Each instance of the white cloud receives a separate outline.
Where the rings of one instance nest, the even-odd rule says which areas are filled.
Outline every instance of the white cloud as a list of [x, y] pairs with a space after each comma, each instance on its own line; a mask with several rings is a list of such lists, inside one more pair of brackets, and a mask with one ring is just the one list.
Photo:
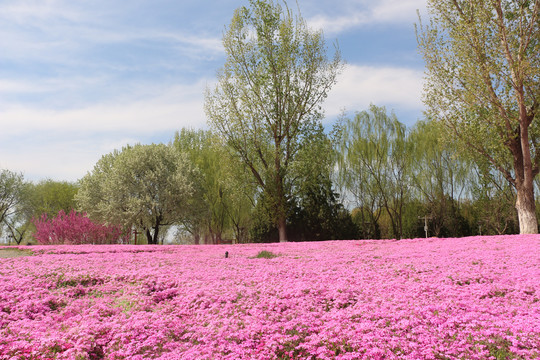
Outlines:
[[316, 29], [322, 29], [326, 32], [331, 33], [339, 33], [354, 27], [373, 24], [406, 23], [412, 24], [417, 21], [417, 10], [423, 10], [426, 6], [426, 0], [381, 0], [377, 1], [366, 0], [362, 1], [355, 1], [353, 5], [346, 7], [347, 13], [343, 15], [332, 16], [324, 15], [318, 15], [311, 17], [308, 21], [309, 26]]
[[[23, 172], [27, 180], [38, 180], [46, 178], [51, 178], [57, 180], [61, 180], [76, 181], [90, 171], [102, 155], [110, 152], [116, 148], [108, 146], [108, 139], [91, 138], [85, 139], [72, 139], [66, 138], [53, 142], [49, 142], [44, 139], [37, 143], [28, 142], [25, 138], [18, 138], [15, 143], [9, 145], [9, 152], [4, 153], [4, 145], [0, 146], [0, 150], [4, 154], [0, 160], [0, 168], [7, 168], [13, 171]], [[131, 139], [126, 139], [121, 145], [132, 143]]]
[[173, 86], [162, 90], [162, 95], [147, 99], [126, 99], [121, 102], [95, 104], [83, 108], [67, 109], [54, 109], [24, 107], [19, 105], [0, 111], [0, 155], [0, 167], [25, 172], [28, 178], [34, 180], [49, 177], [54, 179], [75, 181], [85, 175], [101, 156], [125, 145], [134, 143], [167, 142], [172, 140], [175, 131], [183, 127], [198, 128], [205, 127], [205, 118], [203, 106], [205, 82], [200, 81], [187, 86]]
[[[10, 136], [18, 136], [25, 133], [38, 131], [67, 132], [73, 133], [80, 132], [91, 133], [111, 131], [123, 131], [136, 134], [166, 131], [184, 126], [201, 127], [205, 121], [203, 108], [205, 81], [201, 81], [187, 86], [172, 86], [161, 91], [161, 95], [147, 99], [138, 99], [133, 93], [131, 99], [126, 99], [122, 101], [115, 100], [114, 104], [100, 103], [73, 109], [61, 109], [33, 108], [28, 106], [18, 105], [0, 111], [0, 125], [3, 129], [0, 139]], [[10, 89], [15, 88], [26, 90], [29, 85], [25, 83], [10, 85]], [[44, 90], [39, 85], [34, 91]]]
[[0, 4], [0, 17], [19, 24], [28, 25], [30, 20], [34, 24], [37, 22], [55, 20], [60, 20], [74, 22], [80, 22], [84, 17], [84, 13], [80, 11], [76, 11], [70, 7], [66, 3], [62, 4], [61, 2], [54, 0], [18, 0], [15, 2]]
[[348, 65], [338, 80], [325, 103], [326, 115], [332, 117], [338, 116], [344, 108], [351, 111], [363, 111], [372, 103], [378, 106], [397, 107], [408, 110], [422, 110], [421, 96], [423, 83], [423, 72], [407, 68]]

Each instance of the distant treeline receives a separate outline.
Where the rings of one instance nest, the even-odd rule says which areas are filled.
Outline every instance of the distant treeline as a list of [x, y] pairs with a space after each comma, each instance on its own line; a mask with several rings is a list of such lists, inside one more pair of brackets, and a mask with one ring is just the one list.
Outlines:
[[[422, 120], [409, 130], [383, 108], [374, 106], [367, 110], [339, 120], [329, 134], [320, 128], [304, 139], [298, 157], [291, 164], [286, 178], [287, 228], [289, 241], [432, 237], [458, 237], [481, 234], [509, 234], [519, 232], [515, 203], [515, 192], [509, 184], [484, 164], [464, 156], [455, 145], [441, 140], [441, 128], [434, 122]], [[213, 244], [227, 242], [271, 242], [279, 240], [270, 196], [257, 185], [248, 167], [228, 150], [221, 137], [210, 131], [182, 129], [170, 144], [130, 146], [103, 156], [91, 172], [77, 183], [48, 180], [37, 183], [26, 182], [21, 174], [3, 170], [0, 176], [2, 216], [2, 238], [18, 243], [32, 242], [33, 220], [45, 214], [51, 219], [61, 211], [67, 213], [72, 209], [84, 212], [95, 221], [122, 226], [126, 232], [139, 234], [138, 243], [160, 243], [167, 237], [181, 243]]]

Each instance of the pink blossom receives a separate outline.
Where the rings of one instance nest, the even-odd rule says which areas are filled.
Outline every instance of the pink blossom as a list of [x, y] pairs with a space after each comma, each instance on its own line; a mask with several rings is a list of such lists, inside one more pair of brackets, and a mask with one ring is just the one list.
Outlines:
[[[34, 256], [0, 259], [0, 359], [148, 359], [486, 359], [498, 357], [534, 360], [540, 356], [540, 235], [474, 237], [459, 239], [417, 239], [397, 241], [340, 241], [255, 245], [183, 246], [82, 245], [32, 246]], [[264, 249], [280, 256], [271, 259], [259, 259], [254, 256]], [[232, 256], [225, 259], [225, 250]]]

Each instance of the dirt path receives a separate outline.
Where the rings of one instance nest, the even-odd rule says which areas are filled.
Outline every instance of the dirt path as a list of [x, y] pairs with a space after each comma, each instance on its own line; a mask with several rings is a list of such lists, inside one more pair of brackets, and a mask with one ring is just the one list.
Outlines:
[[15, 248], [0, 248], [0, 258], [12, 258], [24, 256], [28, 256], [32, 255], [31, 251], [20, 250]]

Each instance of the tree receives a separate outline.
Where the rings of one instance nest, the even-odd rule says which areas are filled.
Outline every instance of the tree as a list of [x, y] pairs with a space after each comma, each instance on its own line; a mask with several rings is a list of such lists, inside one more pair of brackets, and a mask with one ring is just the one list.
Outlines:
[[540, 97], [540, 23], [538, 15], [540, 8], [540, 0], [480, 0], [474, 1], [452, 0], [428, 0], [428, 8], [431, 15], [430, 24], [424, 27], [421, 23], [418, 39], [420, 49], [426, 62], [427, 72], [425, 91], [425, 100], [430, 116], [441, 121], [449, 131], [450, 136], [459, 139], [464, 150], [473, 152], [479, 157], [485, 158], [494, 169], [498, 170], [517, 191], [516, 207], [519, 219], [520, 233], [538, 233], [538, 227], [535, 208], [533, 181], [540, 169], [540, 152], [538, 147], [540, 135], [539, 117]]
[[76, 207], [75, 198], [79, 185], [65, 181], [55, 181], [51, 179], [46, 179], [34, 184], [30, 183], [28, 189], [29, 205], [32, 207], [33, 217], [40, 217], [43, 213], [50, 217], [55, 216], [61, 209], [67, 214]]
[[443, 141], [442, 136], [442, 131], [439, 123], [429, 120], [425, 121], [418, 121], [410, 132], [409, 136], [410, 150], [412, 190], [416, 191], [416, 197], [424, 203], [424, 215], [429, 217], [429, 223], [430, 233], [436, 236], [446, 236], [455, 237], [466, 234], [462, 232], [465, 223], [459, 213], [459, 200], [464, 196], [470, 194], [471, 187], [475, 181], [471, 176], [472, 168], [471, 161], [465, 157], [456, 157], [457, 147], [454, 141]]
[[297, 240], [320, 240], [351, 239], [357, 237], [357, 228], [353, 222], [350, 213], [344, 207], [339, 196], [334, 187], [334, 182], [336, 154], [330, 137], [324, 133], [322, 125], [304, 144], [300, 150], [291, 172], [298, 181], [293, 191], [293, 210], [291, 225]]
[[80, 210], [87, 212], [90, 218], [108, 224], [121, 224], [126, 230], [135, 227], [144, 231], [149, 244], [157, 244], [161, 228], [178, 223], [186, 216], [197, 201], [198, 187], [197, 174], [185, 155], [177, 152], [171, 147], [159, 143], [151, 145], [138, 145], [124, 147], [121, 152], [117, 151], [102, 157], [94, 167], [93, 173], [88, 173], [81, 181], [81, 185], [76, 197]]
[[478, 232], [482, 234], [512, 234], [519, 230], [517, 215], [513, 205], [516, 197], [515, 190], [503, 177], [500, 172], [492, 171], [486, 163], [479, 162], [473, 169], [474, 181], [471, 181], [472, 189], [471, 193], [474, 201], [471, 207], [471, 213], [474, 223], [471, 225], [478, 226]]
[[321, 103], [334, 83], [342, 66], [338, 50], [331, 61], [327, 57], [324, 37], [321, 31], [312, 31], [300, 16], [295, 17], [285, 4], [285, 9], [270, 0], [250, 0], [250, 8], [242, 7], [236, 10], [231, 23], [224, 35], [223, 42], [227, 57], [224, 68], [218, 73], [218, 84], [213, 91], [208, 89], [206, 93], [205, 108], [211, 127], [219, 133], [238, 157], [245, 163], [268, 199], [281, 242], [287, 241], [286, 223], [288, 204], [288, 191], [295, 181], [290, 176], [289, 168], [294, 161], [303, 141], [317, 127], [322, 115]]
[[15, 211], [17, 206], [20, 202], [22, 189], [24, 184], [24, 179], [22, 174], [18, 174], [5, 169], [0, 171], [0, 224]]
[[341, 182], [349, 192], [355, 196], [359, 211], [366, 209], [375, 232], [379, 225], [377, 221], [381, 215], [379, 211], [383, 209], [388, 215], [393, 236], [400, 239], [403, 231], [402, 214], [408, 191], [410, 165], [407, 158], [408, 144], [405, 127], [394, 114], [388, 115], [385, 108], [371, 105], [369, 111], [364, 111], [357, 113], [354, 119], [344, 119], [337, 125], [339, 158], [338, 163]]
[[21, 221], [27, 209], [26, 204], [25, 189], [27, 185], [24, 181], [24, 175], [4, 169], [0, 173], [0, 235], [4, 231], [8, 232], [8, 236], [14, 239], [19, 245], [27, 229], [22, 227]]
[[191, 162], [197, 169], [200, 175], [202, 195], [203, 200], [198, 204], [202, 207], [190, 217], [188, 222], [183, 227], [195, 237], [195, 242], [198, 243], [201, 231], [207, 235], [211, 237], [212, 243], [220, 243], [225, 231], [232, 231], [237, 242], [245, 241], [246, 226], [251, 214], [255, 190], [252, 179], [246, 179], [246, 171], [238, 160], [231, 156], [219, 137], [210, 131], [184, 129], [176, 133], [173, 144], [174, 148], [188, 156]]
[[[339, 195], [335, 190], [333, 184], [335, 157], [333, 146], [329, 136], [324, 133], [324, 129], [321, 125], [318, 130], [306, 140], [299, 151], [296, 159], [290, 168], [290, 175], [296, 179], [295, 184], [292, 188], [287, 211], [288, 233], [290, 241], [302, 241], [348, 239], [357, 238], [357, 228], [353, 222], [350, 213], [344, 208]], [[268, 203], [268, 196], [262, 193], [258, 200], [255, 215], [254, 228], [252, 234], [255, 241], [262, 242], [272, 241], [278, 235], [271, 226], [270, 213], [271, 209]]]

